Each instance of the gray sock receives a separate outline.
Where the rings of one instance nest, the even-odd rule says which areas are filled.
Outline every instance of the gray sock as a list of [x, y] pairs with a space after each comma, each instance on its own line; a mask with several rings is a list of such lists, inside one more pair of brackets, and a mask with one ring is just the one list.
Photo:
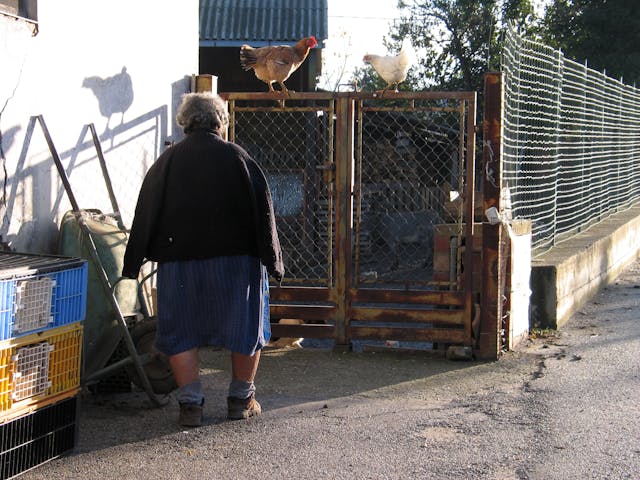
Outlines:
[[256, 389], [254, 382], [247, 382], [242, 380], [236, 379], [232, 379], [229, 386], [229, 391], [228, 396], [243, 399], [245, 399], [255, 393]]
[[191, 404], [202, 405], [204, 402], [204, 395], [202, 390], [202, 386], [200, 381], [196, 381], [191, 383], [184, 385], [178, 389], [177, 395], [177, 399], [180, 404]]

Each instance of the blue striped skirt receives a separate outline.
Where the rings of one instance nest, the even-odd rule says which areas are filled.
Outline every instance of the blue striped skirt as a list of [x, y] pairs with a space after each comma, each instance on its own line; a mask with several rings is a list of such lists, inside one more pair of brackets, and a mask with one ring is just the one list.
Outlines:
[[268, 276], [265, 268], [257, 257], [239, 255], [187, 261], [165, 262], [159, 264], [157, 278], [158, 301], [156, 349], [167, 355], [174, 355], [196, 347], [209, 346], [221, 347], [237, 353], [252, 355], [267, 344], [270, 337]]

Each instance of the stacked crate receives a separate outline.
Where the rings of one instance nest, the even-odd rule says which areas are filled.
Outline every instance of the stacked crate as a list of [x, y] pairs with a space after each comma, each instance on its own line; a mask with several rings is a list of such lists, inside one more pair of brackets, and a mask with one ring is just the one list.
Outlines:
[[75, 445], [77, 404], [80, 387], [83, 322], [86, 310], [87, 288], [87, 263], [84, 259], [6, 252], [0, 252], [0, 479], [10, 478], [73, 449]]

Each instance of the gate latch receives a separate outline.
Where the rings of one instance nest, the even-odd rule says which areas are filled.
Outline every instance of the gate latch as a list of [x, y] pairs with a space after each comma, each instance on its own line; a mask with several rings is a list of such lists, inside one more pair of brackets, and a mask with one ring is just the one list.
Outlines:
[[336, 167], [334, 162], [326, 162], [325, 164], [315, 166], [316, 170], [324, 172], [323, 173], [323, 180], [327, 183], [331, 182], [333, 179], [333, 172], [335, 172]]

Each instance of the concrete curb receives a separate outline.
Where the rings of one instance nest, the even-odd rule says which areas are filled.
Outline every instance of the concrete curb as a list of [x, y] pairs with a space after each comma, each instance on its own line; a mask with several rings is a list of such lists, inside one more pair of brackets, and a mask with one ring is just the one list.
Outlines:
[[609, 284], [631, 263], [640, 256], [640, 204], [623, 211], [616, 213], [600, 223], [596, 224], [572, 238], [533, 258], [531, 275], [530, 328], [559, 328], [567, 322], [571, 316], [595, 295], [600, 289]]

